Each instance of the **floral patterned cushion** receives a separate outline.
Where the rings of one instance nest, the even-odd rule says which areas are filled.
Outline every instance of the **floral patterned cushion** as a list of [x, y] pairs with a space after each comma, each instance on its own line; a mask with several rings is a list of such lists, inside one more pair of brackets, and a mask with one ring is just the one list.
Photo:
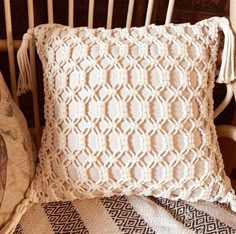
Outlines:
[[35, 148], [28, 129], [26, 121], [22, 113], [14, 102], [6, 85], [1, 72], [0, 75], [0, 228], [9, 219], [16, 207], [24, 198], [25, 193], [33, 177], [35, 168], [34, 163], [36, 153]]

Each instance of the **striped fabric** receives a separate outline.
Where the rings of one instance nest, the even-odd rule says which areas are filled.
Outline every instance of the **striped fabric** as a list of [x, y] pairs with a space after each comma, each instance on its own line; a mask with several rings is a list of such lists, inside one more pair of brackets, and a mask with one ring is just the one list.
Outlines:
[[206, 234], [211, 233], [225, 233], [230, 234], [236, 233], [236, 214], [231, 212], [228, 208], [219, 204], [207, 203], [208, 202], [190, 203], [182, 201], [172, 201], [168, 199], [148, 197], [148, 198], [134, 196], [126, 197], [124, 196], [120, 197], [115, 196], [108, 198], [95, 199], [87, 200], [76, 200], [72, 202], [53, 202], [41, 204], [36, 204], [29, 209], [20, 222], [15, 230], [14, 234], [71, 234], [87, 233], [96, 234], [115, 234], [134, 233], [149, 234], [156, 233], [181, 234], [202, 233]]

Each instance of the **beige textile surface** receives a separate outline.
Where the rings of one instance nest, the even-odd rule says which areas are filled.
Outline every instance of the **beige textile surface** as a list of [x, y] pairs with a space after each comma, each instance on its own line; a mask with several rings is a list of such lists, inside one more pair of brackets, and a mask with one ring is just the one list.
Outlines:
[[[3, 78], [0, 72], [0, 133], [4, 140], [6, 144], [7, 156], [5, 159], [7, 163], [5, 168], [0, 167], [0, 173], [1, 177], [6, 176], [6, 184], [2, 202], [0, 201], [0, 227], [10, 218], [17, 205], [24, 199], [26, 190], [27, 190], [29, 185], [33, 178], [35, 167], [34, 162], [36, 154], [33, 142], [30, 136], [26, 121], [22, 113], [16, 105], [13, 100]], [[1, 160], [0, 164], [2, 164]]]
[[157, 198], [147, 198], [134, 196], [124, 197], [117, 197], [106, 198], [85, 200], [76, 200], [72, 202], [57, 202], [37, 204], [30, 208], [24, 216], [15, 230], [14, 234], [38, 234], [45, 233], [49, 234], [60, 233], [68, 233], [113, 234], [131, 233], [154, 234], [185, 234], [202, 233], [206, 234], [215, 233], [224, 233], [231, 234], [236, 233], [236, 215], [229, 211], [227, 207], [211, 203], [205, 202], [192, 203], [180, 201], [172, 201], [167, 199]]

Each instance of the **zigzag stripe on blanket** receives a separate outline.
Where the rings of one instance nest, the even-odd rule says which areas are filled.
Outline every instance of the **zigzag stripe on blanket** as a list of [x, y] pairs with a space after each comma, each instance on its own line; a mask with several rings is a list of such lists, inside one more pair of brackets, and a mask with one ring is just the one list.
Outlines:
[[79, 213], [73, 204], [69, 201], [67, 202], [53, 202], [42, 204], [42, 206], [44, 209], [45, 213], [47, 216], [53, 230], [53, 232], [58, 233], [82, 233], [84, 234], [89, 233], [84, 223], [81, 218]]
[[[157, 204], [163, 207], [167, 210], [172, 214], [174, 218], [182, 223], [187, 227], [191, 229], [197, 233], [202, 233], [206, 234], [219, 233], [225, 234], [236, 233], [236, 229], [227, 225], [224, 222], [217, 219], [205, 212], [201, 210], [199, 210], [193, 206], [183, 201], [172, 201], [168, 199], [160, 199], [151, 197], [150, 199], [154, 201]], [[215, 206], [220, 206], [219, 204], [215, 204]]]
[[102, 198], [101, 200], [104, 206], [107, 210], [109, 214], [112, 218], [116, 224], [123, 233], [135, 233], [150, 234], [154, 234], [155, 232], [152, 228], [148, 226], [148, 225], [142, 217], [135, 211], [133, 207], [124, 196], [122, 197], [114, 197], [116, 196], [109, 198]]
[[[151, 234], [155, 233], [170, 234], [213, 233], [225, 233], [230, 234], [236, 233], [236, 215], [228, 211], [218, 204], [210, 204], [205, 207], [203, 203], [189, 203], [182, 201], [173, 201], [161, 198], [147, 198], [134, 196], [124, 197], [113, 196], [108, 198], [85, 200], [78, 200], [71, 202], [54, 202], [42, 204], [37, 204], [31, 207], [25, 214], [15, 230], [14, 234], [76, 234], [84, 233], [95, 234], [103, 234], [146, 233]], [[219, 218], [222, 213], [222, 220]]]

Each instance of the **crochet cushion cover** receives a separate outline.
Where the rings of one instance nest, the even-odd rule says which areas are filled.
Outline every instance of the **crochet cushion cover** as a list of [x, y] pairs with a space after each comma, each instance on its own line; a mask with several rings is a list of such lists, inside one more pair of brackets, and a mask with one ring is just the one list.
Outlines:
[[[68, 200], [117, 195], [147, 195], [192, 201], [202, 200], [235, 203], [235, 196], [229, 180], [225, 173], [222, 157], [219, 148], [213, 118], [213, 104], [212, 91], [214, 83], [220, 28], [224, 30], [228, 46], [233, 44], [232, 33], [225, 18], [212, 18], [193, 25], [187, 24], [160, 26], [151, 25], [139, 28], [121, 29], [105, 29], [73, 28], [56, 24], [41, 25], [28, 31], [25, 40], [32, 35], [35, 39], [38, 53], [43, 65], [45, 100], [45, 117], [46, 123], [42, 138], [37, 171], [28, 195], [34, 197], [34, 202], [46, 202], [58, 200]], [[226, 46], [223, 51], [225, 67], [221, 71], [218, 81], [228, 82], [235, 77], [225, 77], [231, 66]], [[24, 45], [19, 53], [23, 53]]]

